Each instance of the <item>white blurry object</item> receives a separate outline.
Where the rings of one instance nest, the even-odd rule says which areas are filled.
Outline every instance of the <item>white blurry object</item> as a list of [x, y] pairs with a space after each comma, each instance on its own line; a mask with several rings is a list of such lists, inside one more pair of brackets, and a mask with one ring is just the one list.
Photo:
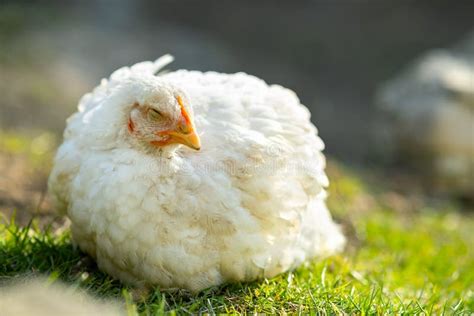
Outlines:
[[125, 315], [124, 308], [116, 302], [99, 300], [88, 295], [84, 292], [58, 283], [51, 284], [42, 279], [33, 279], [29, 280], [23, 280], [11, 285], [3, 285], [0, 289], [0, 315], [37, 316], [52, 316], [75, 315], [102, 316], [112, 316]]
[[474, 196], [474, 33], [470, 38], [453, 50], [438, 50], [430, 52], [421, 57], [397, 77], [383, 85], [377, 95], [376, 101], [383, 119], [376, 125], [379, 149], [390, 157], [408, 161], [422, 169], [430, 178], [436, 188], [458, 195]]

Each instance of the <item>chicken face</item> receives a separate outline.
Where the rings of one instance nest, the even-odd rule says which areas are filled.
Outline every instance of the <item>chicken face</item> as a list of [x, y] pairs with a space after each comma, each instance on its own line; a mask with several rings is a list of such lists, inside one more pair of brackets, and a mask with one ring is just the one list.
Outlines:
[[200, 150], [200, 140], [195, 130], [193, 120], [186, 106], [184, 99], [181, 95], [167, 94], [163, 95], [157, 94], [155, 97], [145, 101], [143, 103], [135, 102], [132, 107], [128, 118], [127, 129], [131, 136], [137, 138], [138, 140], [146, 142], [152, 146], [160, 148], [172, 144], [182, 144], [196, 150]]

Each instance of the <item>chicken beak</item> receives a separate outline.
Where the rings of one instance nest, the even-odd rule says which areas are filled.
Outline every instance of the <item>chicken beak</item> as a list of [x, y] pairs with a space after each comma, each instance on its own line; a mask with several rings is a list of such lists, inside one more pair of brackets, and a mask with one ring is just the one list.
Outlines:
[[200, 139], [195, 131], [194, 125], [190, 116], [184, 105], [183, 99], [179, 96], [177, 96], [176, 99], [180, 107], [181, 113], [182, 118], [184, 122], [183, 122], [178, 130], [170, 133], [170, 135], [176, 143], [180, 143], [189, 147], [196, 150], [200, 150], [201, 145], [200, 143]]
[[199, 136], [195, 133], [194, 129], [192, 129], [191, 132], [187, 133], [175, 132], [170, 132], [169, 135], [172, 138], [173, 142], [177, 143], [182, 144], [196, 150], [200, 150], [201, 146], [200, 140]]

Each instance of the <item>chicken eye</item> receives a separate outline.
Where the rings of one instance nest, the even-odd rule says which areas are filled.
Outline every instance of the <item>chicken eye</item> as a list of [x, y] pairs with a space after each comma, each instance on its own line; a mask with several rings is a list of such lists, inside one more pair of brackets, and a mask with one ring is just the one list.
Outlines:
[[163, 117], [162, 113], [155, 109], [150, 108], [147, 113], [148, 119], [151, 120], [159, 120], [163, 118]]

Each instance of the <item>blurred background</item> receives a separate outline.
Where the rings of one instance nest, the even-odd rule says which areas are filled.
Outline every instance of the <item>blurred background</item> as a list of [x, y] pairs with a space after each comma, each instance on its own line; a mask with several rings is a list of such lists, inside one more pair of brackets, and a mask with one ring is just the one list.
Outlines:
[[140, 1], [127, 0], [105, 1], [1, 1], [0, 8], [0, 210], [9, 215], [15, 209], [44, 209], [45, 185], [52, 153], [60, 141], [66, 118], [74, 111], [80, 96], [89, 91], [118, 67], [145, 60], [152, 60], [168, 52], [177, 58], [169, 69], [210, 70], [229, 73], [243, 71], [294, 90], [309, 109], [326, 145], [326, 153], [331, 160], [363, 170], [378, 170], [378, 176], [400, 187], [426, 191], [435, 196], [461, 197], [468, 200], [473, 196], [474, 126], [474, 2], [468, 1], [253, 1]]

